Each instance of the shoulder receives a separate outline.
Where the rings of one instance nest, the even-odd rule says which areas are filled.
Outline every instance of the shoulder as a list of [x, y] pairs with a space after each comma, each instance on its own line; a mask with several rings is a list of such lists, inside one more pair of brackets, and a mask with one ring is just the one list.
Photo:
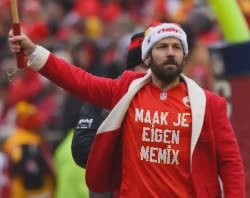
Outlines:
[[211, 91], [204, 89], [203, 89], [207, 98], [212, 98], [218, 100], [224, 99], [224, 97], [223, 97], [212, 91]]
[[125, 71], [124, 71], [120, 77], [120, 79], [126, 81], [126, 80], [131, 82], [132, 81], [138, 78], [142, 77], [147, 73], [142, 72], [138, 72], [127, 70]]
[[81, 108], [81, 116], [80, 118], [82, 119], [89, 118], [97, 120], [101, 120], [105, 119], [109, 112], [109, 111], [105, 109], [89, 103], [84, 103], [84, 104]]
[[129, 87], [132, 82], [133, 81], [138, 78], [142, 77], [147, 73], [141, 72], [136, 72], [128, 70], [127, 70], [125, 71], [124, 71], [117, 81], [120, 82], [117, 85], [117, 87], [115, 87], [117, 99], [119, 100], [127, 91]]
[[206, 95], [207, 103], [208, 105], [212, 104], [210, 105], [217, 107], [215, 106], [221, 105], [225, 105], [226, 103], [226, 99], [223, 97], [214, 92], [210, 91], [204, 89], [205, 95]]

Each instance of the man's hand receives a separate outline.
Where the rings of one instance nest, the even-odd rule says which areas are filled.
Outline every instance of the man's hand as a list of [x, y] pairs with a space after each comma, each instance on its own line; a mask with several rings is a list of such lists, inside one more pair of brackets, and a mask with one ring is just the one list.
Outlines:
[[21, 35], [14, 36], [12, 29], [9, 33], [9, 39], [10, 47], [12, 51], [12, 52], [17, 53], [22, 51], [26, 57], [33, 53], [36, 47], [36, 43], [35, 45], [26, 35], [22, 33]]

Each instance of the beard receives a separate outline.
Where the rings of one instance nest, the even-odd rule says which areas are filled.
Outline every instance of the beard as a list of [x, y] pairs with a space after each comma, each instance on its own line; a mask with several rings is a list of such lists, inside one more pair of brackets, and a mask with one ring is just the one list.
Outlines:
[[[183, 69], [184, 59], [180, 64], [173, 58], [175, 57], [168, 57], [168, 59], [162, 63], [160, 64], [156, 63], [156, 62], [152, 56], [151, 57], [151, 61], [149, 65], [152, 71], [152, 73], [154, 73], [158, 79], [167, 83], [170, 83], [177, 79], [180, 75]], [[177, 66], [175, 68], [171, 67], [167, 67], [166, 65], [173, 65]]]

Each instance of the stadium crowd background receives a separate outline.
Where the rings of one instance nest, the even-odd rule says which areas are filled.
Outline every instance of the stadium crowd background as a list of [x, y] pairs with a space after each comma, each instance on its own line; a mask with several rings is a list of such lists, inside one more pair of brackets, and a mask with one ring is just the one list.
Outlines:
[[[127, 48], [131, 37], [134, 33], [142, 31], [153, 21], [172, 22], [179, 23], [188, 34], [188, 40], [191, 51], [185, 69], [184, 73], [195, 80], [203, 87], [210, 90], [215, 90], [216, 72], [215, 68], [219, 63], [212, 60], [209, 51], [209, 47], [225, 41], [224, 35], [215, 15], [205, 0], [196, 1], [191, 0], [92, 0], [23, 0], [18, 2], [22, 31], [38, 44], [47, 48], [62, 58], [96, 75], [105, 76], [116, 78], [125, 69]], [[0, 195], [5, 192], [5, 197], [12, 179], [8, 177], [10, 168], [9, 162], [13, 159], [17, 161], [23, 157], [13, 151], [14, 146], [24, 142], [41, 144], [46, 150], [43, 155], [52, 175], [55, 187], [57, 182], [57, 166], [55, 156], [61, 143], [67, 135], [69, 130], [73, 128], [78, 120], [82, 102], [55, 86], [39, 75], [27, 69], [20, 70], [9, 79], [6, 74], [16, 63], [15, 57], [10, 51], [8, 45], [8, 33], [12, 23], [10, 8], [10, 0], [0, 0], [0, 7], [0, 138]], [[250, 28], [250, 2], [239, 0], [237, 2], [247, 23]], [[82, 183], [84, 179], [82, 175]]]

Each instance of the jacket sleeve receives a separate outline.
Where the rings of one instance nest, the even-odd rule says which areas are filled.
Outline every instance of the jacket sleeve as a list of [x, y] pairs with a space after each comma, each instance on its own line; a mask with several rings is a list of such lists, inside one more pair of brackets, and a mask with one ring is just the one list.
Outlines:
[[227, 113], [226, 103], [225, 99], [220, 97], [218, 100], [215, 100], [213, 111], [213, 123], [215, 131], [215, 136], [216, 146], [217, 152], [219, 173], [223, 184], [224, 196], [226, 198], [245, 198], [245, 185], [244, 170], [241, 155], [236, 137], [233, 129], [228, 118]]
[[83, 168], [85, 168], [91, 148], [93, 142], [98, 128], [106, 117], [108, 113], [106, 110], [89, 104], [85, 104], [82, 108], [82, 113], [77, 125], [76, 126], [74, 130], [74, 133], [72, 141], [71, 149], [73, 158], [76, 164]]
[[109, 110], [113, 108], [120, 99], [127, 91], [130, 84], [134, 79], [145, 76], [145, 72], [138, 72], [126, 71], [122, 73], [121, 78], [117, 79], [113, 79], [95, 76], [80, 68], [73, 65], [69, 63], [64, 60], [57, 57], [41, 46], [37, 46], [35, 50], [29, 57], [28, 66], [32, 69], [39, 72], [42, 75], [66, 91], [84, 101], [92, 104]]
[[40, 51], [36, 58], [28, 65], [33, 69], [39, 71], [39, 73], [66, 91], [82, 100], [98, 106], [103, 108], [110, 109], [112, 108], [112, 104], [116, 90], [119, 90], [120, 82], [119, 80], [95, 76], [82, 69], [71, 64], [62, 59], [57, 57], [53, 53], [49, 53], [46, 49], [39, 47]]

